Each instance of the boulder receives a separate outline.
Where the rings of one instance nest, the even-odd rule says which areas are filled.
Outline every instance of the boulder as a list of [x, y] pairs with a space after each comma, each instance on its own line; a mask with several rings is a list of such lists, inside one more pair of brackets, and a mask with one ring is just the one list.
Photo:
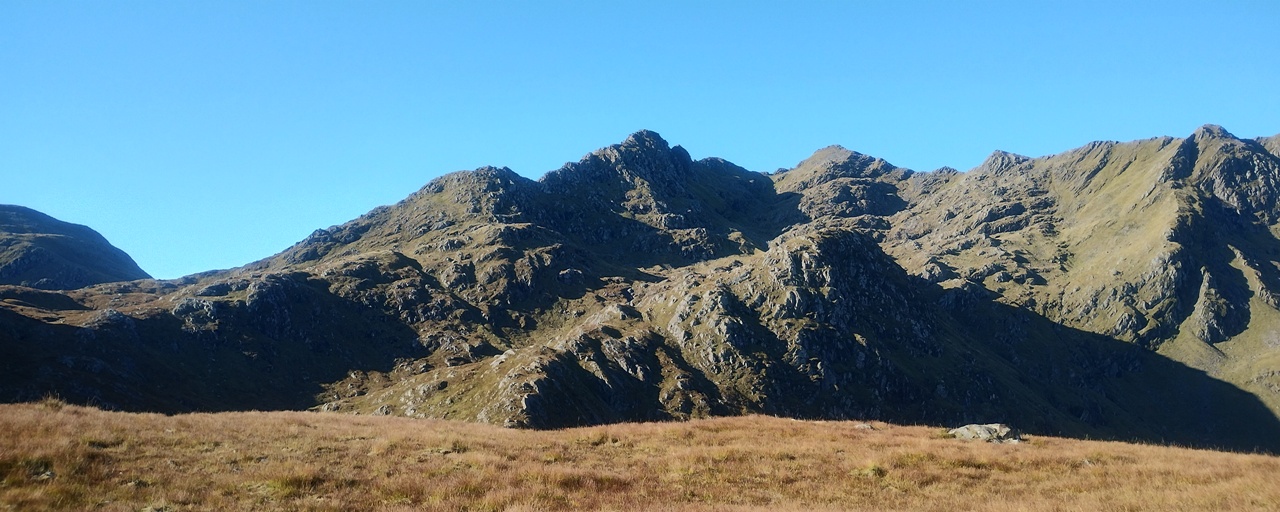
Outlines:
[[957, 439], [966, 440], [976, 440], [997, 443], [1017, 443], [1022, 441], [1020, 435], [1017, 431], [1006, 425], [997, 423], [991, 424], [971, 424], [950, 430], [948, 434]]

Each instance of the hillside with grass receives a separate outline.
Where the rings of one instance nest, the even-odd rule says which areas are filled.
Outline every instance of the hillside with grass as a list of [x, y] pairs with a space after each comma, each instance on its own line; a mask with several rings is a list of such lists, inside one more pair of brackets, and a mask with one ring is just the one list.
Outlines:
[[449, 421], [299, 412], [258, 412], [164, 415], [109, 412], [48, 401], [0, 408], [0, 507], [17, 510], [223, 510], [566, 510], [1021, 510], [1270, 510], [1280, 506], [1280, 460], [1273, 456], [1195, 450], [1184, 448], [1031, 436], [1016, 445], [954, 440], [935, 427], [853, 422], [809, 421], [757, 416], [530, 431]]
[[825, 147], [792, 168], [764, 175], [717, 158], [697, 159], [648, 130], [532, 180], [495, 166], [443, 175], [400, 202], [315, 233], [283, 252], [240, 268], [175, 279], [104, 282], [69, 291], [0, 285], [0, 400], [17, 403], [54, 395], [71, 402], [129, 411], [178, 412], [302, 409], [464, 421], [539, 429], [759, 414], [804, 419], [883, 421], [906, 424], [1010, 423], [1030, 433], [1280, 453], [1280, 343], [1272, 338], [1280, 319], [1280, 217], [1276, 139], [1241, 139], [1210, 125], [1187, 137], [1099, 143], [1037, 159], [997, 151], [976, 170], [916, 172], [837, 146]]
[[1280, 350], [1276, 330], [1280, 317], [1280, 259], [1278, 194], [1280, 187], [1280, 160], [1266, 144], [1274, 139], [1242, 140], [1218, 126], [1204, 126], [1184, 140], [1166, 137], [1128, 143], [1102, 142], [1037, 160], [998, 152], [971, 173], [946, 175], [932, 184], [932, 192], [898, 213], [885, 239], [885, 248], [912, 273], [950, 288], [976, 282], [997, 295], [999, 301], [1027, 309], [1058, 323], [1143, 346], [1233, 383], [1260, 397], [1273, 412], [1280, 413]]
[[25, 207], [0, 204], [0, 284], [52, 290], [73, 289], [105, 282], [138, 280], [151, 278], [125, 252], [112, 245], [100, 234], [88, 227], [61, 221]]

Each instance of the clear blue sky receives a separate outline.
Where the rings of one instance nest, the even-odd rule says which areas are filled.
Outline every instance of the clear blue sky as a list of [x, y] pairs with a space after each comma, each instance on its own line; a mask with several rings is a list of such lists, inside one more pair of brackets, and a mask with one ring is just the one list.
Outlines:
[[508, 166], [531, 179], [645, 127], [688, 149], [694, 157], [720, 156], [754, 171], [790, 167], [820, 147], [836, 143], [917, 170], [974, 167], [996, 148], [1038, 157], [1101, 139], [1130, 140], [1162, 135], [1185, 136], [1204, 123], [1220, 124], [1240, 137], [1280, 134], [1280, 2], [980, 2], [841, 1], [837, 2], [482, 2], [90, 1], [0, 0], [0, 203], [18, 204], [97, 229], [154, 275], [165, 278], [244, 264], [280, 251], [310, 233], [401, 199], [442, 173], [487, 165]]

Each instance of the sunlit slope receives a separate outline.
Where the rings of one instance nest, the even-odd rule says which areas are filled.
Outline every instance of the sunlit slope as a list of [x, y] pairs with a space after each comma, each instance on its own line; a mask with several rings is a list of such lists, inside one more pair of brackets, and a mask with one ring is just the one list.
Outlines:
[[991, 444], [950, 439], [937, 427], [854, 422], [815, 422], [760, 416], [531, 431], [447, 421], [293, 412], [254, 412], [176, 415], [114, 413], [45, 401], [41, 404], [0, 405], [0, 429], [11, 434], [0, 439], [0, 506], [21, 510], [631, 510], [997, 510], [1271, 510], [1280, 502], [1280, 459], [1271, 456], [1032, 436], [1017, 444]]

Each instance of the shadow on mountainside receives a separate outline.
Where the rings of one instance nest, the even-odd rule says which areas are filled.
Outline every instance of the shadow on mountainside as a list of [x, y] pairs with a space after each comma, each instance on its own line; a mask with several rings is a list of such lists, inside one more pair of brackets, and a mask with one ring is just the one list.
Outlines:
[[800, 195], [793, 193], [775, 193], [770, 184], [758, 187], [767, 191], [758, 197], [742, 198], [732, 204], [737, 216], [722, 216], [715, 212], [703, 213], [713, 221], [701, 225], [689, 223], [678, 218], [660, 226], [650, 225], [622, 212], [613, 204], [578, 204], [572, 196], [550, 195], [542, 199], [551, 207], [538, 209], [530, 220], [547, 227], [562, 235], [564, 239], [610, 265], [638, 268], [657, 266], [682, 266], [736, 254], [749, 254], [755, 250], [767, 248], [767, 244], [788, 228], [807, 219], [798, 210]]
[[96, 312], [88, 328], [36, 319], [0, 307], [0, 400], [11, 402], [35, 400], [48, 395], [108, 409], [172, 413], [202, 411], [263, 410], [300, 410], [315, 406], [323, 384], [339, 381], [353, 370], [391, 372], [398, 360], [427, 356], [413, 329], [383, 311], [350, 302], [332, 294], [321, 285], [287, 276], [274, 285], [290, 289], [277, 295], [264, 311], [246, 306], [214, 305], [203, 318], [207, 325], [191, 324], [191, 315], [157, 314], [137, 319], [109, 309]]
[[[1259, 399], [1237, 387], [1133, 344], [1057, 324], [1035, 313], [986, 298], [970, 296], [957, 301], [958, 290], [944, 291], [951, 319], [973, 340], [972, 351], [995, 362], [988, 368], [1001, 373], [1000, 380], [1016, 382], [1038, 393], [1050, 410], [1020, 407], [972, 414], [966, 420], [1007, 422], [1032, 433], [1180, 445], [1190, 447], [1280, 453], [1280, 421]], [[1011, 413], [1010, 417], [994, 417], [992, 413]], [[1041, 399], [1027, 400], [1033, 405]]]

